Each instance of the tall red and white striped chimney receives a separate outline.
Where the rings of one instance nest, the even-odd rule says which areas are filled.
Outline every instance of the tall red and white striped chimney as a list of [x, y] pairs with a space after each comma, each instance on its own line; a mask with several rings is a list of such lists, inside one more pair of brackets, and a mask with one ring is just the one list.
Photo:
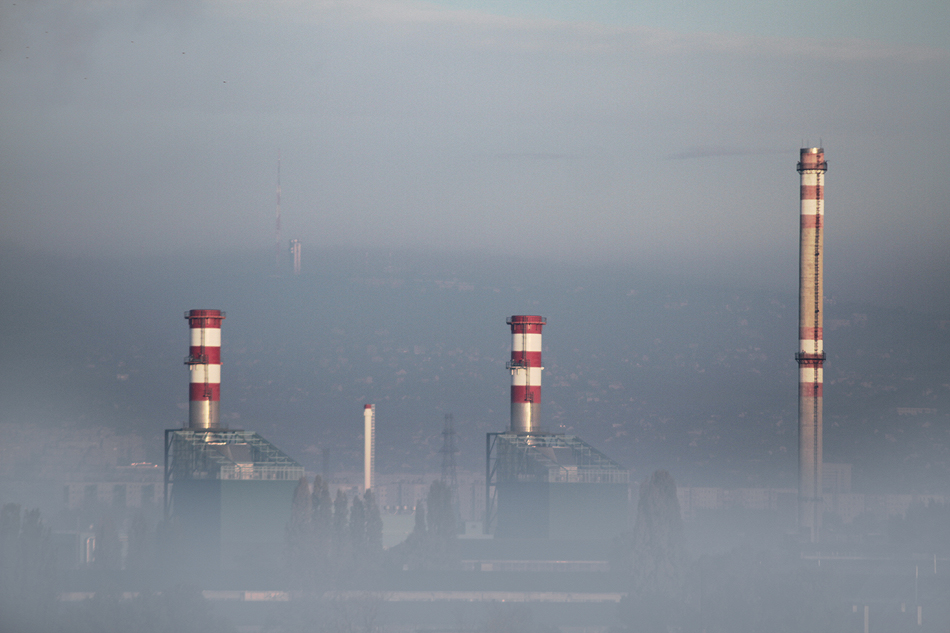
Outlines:
[[188, 428], [196, 430], [219, 428], [219, 412], [221, 368], [220, 348], [221, 344], [221, 321], [225, 319], [225, 312], [218, 310], [190, 310], [183, 315], [189, 321], [190, 331], [190, 343], [189, 354], [185, 361], [190, 371], [190, 399]]
[[823, 363], [825, 359], [823, 344], [823, 285], [824, 175], [827, 170], [823, 148], [801, 148], [797, 169], [800, 175], [800, 281], [799, 345], [796, 357], [799, 367], [799, 492], [798, 515], [799, 528], [811, 542], [819, 542], [822, 519], [822, 429]]
[[516, 315], [507, 319], [506, 323], [511, 326], [512, 344], [511, 360], [507, 365], [512, 377], [511, 390], [511, 418], [509, 432], [524, 434], [537, 433], [541, 432], [540, 419], [542, 360], [542, 328], [547, 323], [544, 317], [532, 315]]

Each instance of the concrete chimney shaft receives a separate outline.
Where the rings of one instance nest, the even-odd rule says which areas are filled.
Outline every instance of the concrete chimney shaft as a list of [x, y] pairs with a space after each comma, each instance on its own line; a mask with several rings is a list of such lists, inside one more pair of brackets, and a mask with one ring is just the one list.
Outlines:
[[799, 367], [799, 491], [798, 518], [799, 528], [811, 542], [819, 542], [822, 518], [822, 417], [824, 348], [823, 343], [823, 285], [824, 175], [827, 170], [823, 148], [802, 148], [797, 169], [800, 174], [800, 257], [799, 342], [796, 357]]
[[542, 328], [547, 323], [544, 317], [533, 315], [515, 315], [505, 321], [511, 326], [512, 340], [511, 360], [507, 365], [512, 377], [511, 390], [511, 411], [510, 432], [528, 434], [541, 432], [540, 407], [541, 403], [542, 347]]
[[187, 428], [196, 430], [220, 428], [219, 413], [221, 369], [220, 349], [221, 345], [221, 323], [225, 318], [225, 312], [218, 310], [190, 310], [183, 315], [189, 321], [190, 331], [190, 341], [189, 354], [184, 361], [190, 370], [189, 422]]
[[374, 487], [375, 471], [375, 404], [364, 404], [364, 490], [370, 490]]

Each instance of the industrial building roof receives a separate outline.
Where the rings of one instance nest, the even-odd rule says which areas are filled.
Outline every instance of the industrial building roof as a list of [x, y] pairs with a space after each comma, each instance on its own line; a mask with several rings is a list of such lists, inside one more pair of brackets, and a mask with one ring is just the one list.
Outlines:
[[254, 480], [295, 480], [304, 475], [304, 468], [271, 443], [256, 433], [242, 430], [196, 430], [182, 429], [166, 431], [166, 479], [170, 481], [177, 479], [231, 479]]
[[577, 436], [557, 434], [533, 434], [500, 433], [489, 435], [494, 444], [490, 453], [495, 459], [490, 468], [498, 481], [545, 481], [553, 483], [629, 483], [629, 472], [618, 464]]

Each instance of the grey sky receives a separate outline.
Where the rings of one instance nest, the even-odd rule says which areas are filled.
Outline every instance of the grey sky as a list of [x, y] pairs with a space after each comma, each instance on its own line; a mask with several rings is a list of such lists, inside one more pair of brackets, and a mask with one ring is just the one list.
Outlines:
[[[945, 317], [883, 317], [848, 302], [879, 301], [950, 311], [950, 37], [944, 4], [730, 2], [725, 4], [600, 2], [348, 1], [32, 2], [0, 0], [0, 243], [7, 332], [0, 355], [7, 420], [34, 415], [36, 404], [92, 420], [103, 410], [160, 431], [175, 423], [185, 396], [181, 310], [205, 306], [229, 310], [229, 410], [285, 446], [312, 443], [328, 428], [342, 438], [340, 422], [368, 401], [399, 403], [392, 429], [434, 420], [437, 441], [444, 409], [484, 430], [502, 428], [507, 404], [505, 315], [537, 310], [553, 323], [545, 351], [551, 379], [546, 411], [583, 421], [585, 436], [629, 459], [676, 444], [661, 432], [638, 448], [610, 438], [614, 423], [671, 416], [699, 425], [723, 375], [743, 386], [744, 412], [778, 419], [794, 409], [799, 184], [795, 166], [799, 146], [823, 143], [827, 156], [826, 309], [841, 323], [870, 312], [872, 325], [828, 331], [829, 377], [857, 383], [839, 409], [865, 398], [876, 411], [932, 406], [946, 383]], [[260, 273], [247, 251], [273, 249], [277, 149], [282, 154], [283, 238], [304, 241], [306, 294]], [[454, 332], [441, 331], [459, 315], [485, 365], [477, 386], [440, 367], [443, 401], [425, 401], [442, 347], [455, 354]], [[408, 264], [391, 276], [409, 289], [389, 293], [368, 284], [407, 249], [481, 253], [426, 258], [421, 280]], [[749, 326], [729, 305], [757, 306], [758, 294], [720, 290], [739, 277], [770, 282], [769, 297]], [[748, 343], [771, 347], [761, 375], [719, 374], [723, 362], [737, 373]], [[592, 310], [608, 315], [623, 344], [591, 343]], [[642, 385], [682, 384], [685, 397], [649, 399]], [[484, 278], [492, 284], [450, 293], [436, 283]], [[865, 422], [858, 416], [840, 428], [829, 426], [829, 446]], [[87, 259], [23, 257], [11, 245]], [[433, 261], [471, 261], [470, 270], [444, 274]], [[416, 367], [415, 392], [390, 370]], [[915, 361], [898, 376], [886, 360], [892, 354]], [[322, 415], [313, 428], [277, 423], [314, 414]], [[624, 372], [628, 393], [597, 376]], [[394, 349], [382, 370], [369, 346]], [[717, 424], [734, 429], [730, 400]], [[116, 321], [126, 328], [124, 338], [110, 335]], [[577, 405], [594, 397], [617, 404]], [[122, 263], [87, 262], [104, 255]], [[698, 363], [683, 369], [680, 353]]]
[[643, 0], [636, 2], [625, 0], [601, 0], [580, 3], [567, 0], [439, 0], [436, 4], [457, 9], [481, 10], [501, 15], [555, 19], [567, 21], [583, 21], [622, 26], [642, 26], [682, 32], [718, 32], [773, 37], [831, 39], [851, 38], [947, 48], [950, 44], [950, 34], [944, 26], [950, 17], [950, 7], [940, 0], [923, 0], [911, 3], [901, 3], [890, 0], [804, 0], [796, 2], [763, 2], [755, 0], [721, 0], [714, 2], [699, 0]]
[[792, 259], [797, 248], [797, 147], [823, 142], [831, 165], [827, 183], [829, 249], [865, 255], [883, 270], [947, 270], [950, 235], [948, 157], [950, 146], [950, 48], [945, 3], [810, 3], [768, 6], [737, 0], [712, 9], [703, 3], [594, 3], [538, 2], [257, 2], [0, 2], [0, 7], [0, 208], [4, 238], [40, 248], [89, 253], [128, 253], [191, 249], [265, 248], [272, 244], [277, 152], [282, 151], [283, 238], [300, 237], [308, 247], [362, 244], [371, 247], [470, 249], [574, 259], [698, 258], [732, 253], [755, 260], [777, 254]]

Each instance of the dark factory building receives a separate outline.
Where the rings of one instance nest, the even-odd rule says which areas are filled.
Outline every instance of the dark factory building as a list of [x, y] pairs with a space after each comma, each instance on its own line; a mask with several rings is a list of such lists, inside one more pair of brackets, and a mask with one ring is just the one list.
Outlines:
[[254, 567], [271, 567], [281, 564], [286, 528], [290, 515], [294, 490], [300, 477], [304, 475], [304, 468], [256, 433], [237, 430], [198, 430], [166, 430], [166, 516], [188, 552], [186, 562], [212, 568], [232, 569]]
[[624, 529], [628, 513], [628, 472], [576, 436], [549, 434], [518, 434], [510, 433], [489, 433], [487, 441], [488, 523], [496, 538], [543, 538], [555, 540], [598, 540], [616, 538]]

